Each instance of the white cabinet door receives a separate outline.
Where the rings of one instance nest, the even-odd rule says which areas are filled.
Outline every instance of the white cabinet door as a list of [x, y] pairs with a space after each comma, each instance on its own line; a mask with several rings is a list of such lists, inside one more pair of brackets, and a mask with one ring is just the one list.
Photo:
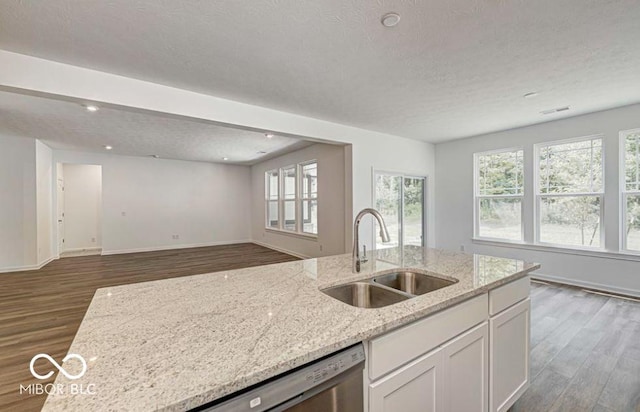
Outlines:
[[502, 412], [509, 409], [528, 387], [529, 383], [529, 358], [530, 336], [530, 300], [528, 298], [491, 318], [489, 322], [490, 330], [490, 356], [491, 360], [489, 384], [490, 388], [490, 412]]
[[465, 333], [443, 346], [443, 375], [444, 379], [443, 390], [443, 410], [447, 412], [486, 412], [489, 405], [488, 397], [489, 339], [489, 333], [488, 322], [484, 323]]
[[370, 385], [369, 390], [369, 412], [438, 412], [442, 410], [442, 349], [437, 349], [411, 362], [398, 370]]

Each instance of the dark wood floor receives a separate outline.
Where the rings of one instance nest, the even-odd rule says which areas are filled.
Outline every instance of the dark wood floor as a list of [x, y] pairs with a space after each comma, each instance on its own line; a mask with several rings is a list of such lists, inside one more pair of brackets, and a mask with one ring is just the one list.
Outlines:
[[531, 386], [513, 408], [513, 412], [591, 412], [640, 412], [640, 303], [616, 298], [588, 293], [578, 289], [532, 283], [531, 340]]
[[[106, 256], [90, 256], [59, 259], [36, 271], [0, 274], [0, 411], [40, 411], [45, 396], [31, 396], [19, 393], [19, 384], [46, 383], [54, 380], [38, 381], [30, 375], [29, 364], [32, 357], [39, 353], [46, 353], [60, 361], [66, 354], [96, 289], [104, 287], [262, 265], [297, 260], [295, 257], [252, 244], [233, 245]], [[42, 370], [46, 370], [46, 361], [42, 359], [43, 365]]]

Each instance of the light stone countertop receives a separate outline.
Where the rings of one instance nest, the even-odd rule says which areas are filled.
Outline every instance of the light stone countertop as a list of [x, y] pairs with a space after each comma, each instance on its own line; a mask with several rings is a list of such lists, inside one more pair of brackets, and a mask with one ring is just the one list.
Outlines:
[[[360, 274], [351, 273], [351, 255], [343, 255], [106, 288], [97, 290], [69, 351], [86, 359], [87, 369], [83, 377], [70, 381], [59, 372], [55, 383], [62, 385], [64, 393], [53, 393], [48, 396], [42, 411], [174, 411], [190, 409], [232, 393], [361, 341], [366, 340], [524, 276], [540, 266], [514, 260], [433, 249], [406, 247], [403, 253], [395, 249], [379, 252], [378, 258], [365, 263]], [[372, 277], [374, 272], [387, 271], [399, 267], [420, 269], [459, 280], [457, 284], [380, 309], [364, 309], [352, 307], [323, 294], [320, 289], [345, 282]], [[77, 374], [82, 367], [78, 359], [71, 359], [62, 365], [68, 373]], [[71, 384], [90, 390], [95, 394], [70, 394]], [[398, 264], [382, 261], [383, 253], [388, 260], [395, 260]]]

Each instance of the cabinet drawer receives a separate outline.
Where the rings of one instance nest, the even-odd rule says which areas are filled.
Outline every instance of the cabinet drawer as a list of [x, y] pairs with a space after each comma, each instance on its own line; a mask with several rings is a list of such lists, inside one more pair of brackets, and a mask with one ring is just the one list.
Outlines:
[[371, 340], [369, 344], [369, 375], [371, 380], [375, 380], [385, 374], [428, 352], [465, 331], [487, 320], [488, 316], [488, 294], [483, 294], [450, 308]]
[[530, 293], [530, 280], [528, 276], [517, 280], [490, 291], [489, 292], [489, 314], [493, 316], [511, 306], [527, 298]]

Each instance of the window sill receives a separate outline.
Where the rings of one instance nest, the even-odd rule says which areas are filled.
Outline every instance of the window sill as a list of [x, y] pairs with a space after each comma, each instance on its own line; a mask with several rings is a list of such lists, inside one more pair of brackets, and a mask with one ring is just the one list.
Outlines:
[[267, 232], [271, 232], [275, 234], [288, 235], [286, 236], [296, 237], [304, 239], [313, 241], [317, 241], [318, 239], [318, 235], [314, 234], [303, 233], [286, 230], [280, 229], [269, 228], [265, 228], [266, 233]]
[[618, 260], [635, 261], [640, 261], [640, 253], [636, 253], [628, 251], [614, 252], [598, 249], [586, 249], [557, 246], [553, 246], [520, 242], [497, 240], [491, 240], [476, 238], [472, 238], [472, 243], [482, 245], [521, 249], [573, 255], [594, 257]]

